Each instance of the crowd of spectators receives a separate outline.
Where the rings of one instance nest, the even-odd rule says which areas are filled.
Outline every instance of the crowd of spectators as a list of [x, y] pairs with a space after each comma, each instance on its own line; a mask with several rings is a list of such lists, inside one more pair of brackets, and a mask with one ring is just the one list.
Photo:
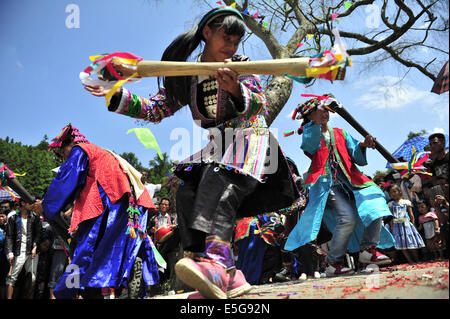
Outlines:
[[[426, 261], [448, 259], [449, 185], [449, 154], [445, 148], [445, 138], [443, 134], [437, 133], [429, 136], [429, 158], [424, 164], [428, 171], [413, 174], [395, 171], [377, 174], [372, 180], [385, 192], [386, 200], [393, 214], [384, 220], [384, 225], [393, 235], [396, 240], [396, 246], [383, 252], [390, 256], [394, 264], [407, 262], [411, 264]], [[12, 298], [49, 299], [54, 298], [52, 291], [70, 261], [69, 246], [52, 228], [47, 222], [33, 213], [25, 202], [19, 199], [15, 201], [4, 201], [0, 203], [0, 299]], [[257, 235], [263, 248], [258, 271], [249, 272], [247, 281], [253, 284], [261, 284], [323, 277], [324, 259], [331, 236], [324, 225], [315, 241], [291, 253], [282, 250], [284, 241], [300, 216], [308, 200], [308, 190], [302, 187], [301, 177], [298, 176], [297, 184], [301, 190], [304, 202], [282, 211], [265, 213], [247, 220], [238, 220], [236, 226], [243, 223]], [[144, 288], [140, 297], [148, 297], [161, 293], [176, 293], [190, 289], [177, 280], [173, 265], [183, 256], [177, 228], [176, 214], [172, 198], [153, 198], [157, 208], [151, 215], [147, 224], [147, 232], [166, 263], [166, 268], [159, 265], [160, 281], [158, 285]], [[236, 265], [240, 269], [252, 269], [251, 261], [245, 255], [244, 241], [234, 241]], [[152, 194], [167, 186], [168, 182], [162, 185], [147, 184], [145, 173], [142, 180]], [[401, 241], [400, 236], [401, 230], [414, 237], [414, 243]], [[352, 256], [347, 254], [347, 265], [356, 269], [360, 267]], [[71, 210], [64, 215], [69, 222]], [[120, 289], [116, 297], [122, 294], [124, 289]], [[165, 231], [165, 236], [161, 236], [160, 231]], [[296, 171], [295, 165], [290, 168]]]

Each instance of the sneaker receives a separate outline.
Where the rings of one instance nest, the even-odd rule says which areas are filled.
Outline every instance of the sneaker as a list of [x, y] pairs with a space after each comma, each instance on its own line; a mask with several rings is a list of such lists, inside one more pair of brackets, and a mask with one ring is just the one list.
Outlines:
[[191, 294], [186, 298], [189, 299], [207, 299], [198, 292], [196, 292]]
[[236, 269], [236, 271], [234, 277], [230, 278], [230, 281], [227, 289], [227, 293], [226, 293], [228, 298], [235, 298], [243, 295], [249, 292], [252, 288], [252, 287], [246, 280], [244, 275], [241, 270]]
[[330, 277], [344, 275], [349, 275], [354, 273], [354, 270], [345, 266], [341, 263], [334, 263], [332, 264], [328, 264], [325, 271], [327, 277]]
[[372, 246], [360, 252], [358, 260], [360, 263], [367, 264], [384, 265], [392, 263], [392, 260], [387, 256], [381, 253], [373, 246]]
[[189, 258], [182, 258], [176, 263], [175, 268], [176, 274], [180, 280], [189, 286], [199, 291], [203, 297], [213, 299], [227, 299], [228, 275], [223, 267], [210, 261], [201, 261], [197, 262]]
[[275, 282], [285, 282], [290, 281], [290, 278], [288, 276], [288, 272], [286, 268], [284, 268], [279, 272], [275, 274], [274, 278], [273, 278]]

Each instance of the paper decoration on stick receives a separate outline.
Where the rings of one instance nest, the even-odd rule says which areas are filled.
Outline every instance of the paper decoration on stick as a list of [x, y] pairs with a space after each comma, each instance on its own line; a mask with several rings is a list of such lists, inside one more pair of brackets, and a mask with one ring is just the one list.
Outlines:
[[234, 2], [229, 6], [231, 7], [236, 8], [236, 2]]
[[135, 128], [127, 131], [127, 135], [128, 134], [134, 131], [137, 137], [144, 146], [146, 149], [151, 148], [157, 150], [159, 158], [162, 160], [164, 160], [155, 137], [154, 136], [150, 129], [146, 128]]
[[314, 56], [311, 56], [309, 66], [305, 69], [306, 76], [292, 76], [288, 74], [284, 75], [300, 83], [306, 84], [311, 82], [313, 78], [320, 78], [332, 81], [336, 80], [343, 79], [345, 75], [345, 68], [351, 66], [351, 60], [346, 51], [346, 47], [340, 37], [338, 30], [335, 28], [331, 31], [335, 37], [335, 44], [332, 49], [320, 53]]
[[[95, 56], [90, 56], [90, 60], [93, 62], [79, 74], [79, 78], [84, 85], [101, 85], [110, 90], [105, 97], [107, 106], [109, 106], [110, 100], [113, 94], [126, 82], [135, 82], [139, 80], [138, 74], [136, 71], [136, 66], [139, 61], [142, 61], [142, 58], [131, 53], [125, 52], [115, 52], [117, 53], [99, 55]], [[124, 79], [115, 69], [112, 62], [116, 62], [129, 69], [135, 72], [130, 76]], [[98, 74], [103, 76], [107, 81], [96, 79], [89, 77], [93, 74]]]
[[353, 4], [347, 1], [345, 2], [344, 3], [345, 9], [349, 9], [352, 5]]
[[284, 137], [287, 137], [292, 135], [295, 134], [295, 131], [288, 131], [290, 132], [285, 132], [284, 135]]
[[413, 145], [412, 150], [412, 155], [409, 161], [407, 162], [390, 163], [391, 167], [399, 172], [401, 177], [406, 176], [410, 174], [418, 174], [433, 175], [427, 171], [427, 169], [422, 164], [429, 158], [429, 154], [425, 152], [417, 152]]
[[339, 15], [340, 14], [332, 13], [332, 20], [335, 20]]
[[314, 35], [312, 34], [307, 34], [308, 40], [312, 38]]
[[158, 265], [163, 268], [165, 269], [167, 268], [167, 264], [163, 257], [162, 256], [156, 248], [152, 240], [149, 237], [150, 244], [156, 260]]
[[259, 16], [259, 10], [257, 10], [257, 11], [253, 16], [253, 18], [257, 19]]

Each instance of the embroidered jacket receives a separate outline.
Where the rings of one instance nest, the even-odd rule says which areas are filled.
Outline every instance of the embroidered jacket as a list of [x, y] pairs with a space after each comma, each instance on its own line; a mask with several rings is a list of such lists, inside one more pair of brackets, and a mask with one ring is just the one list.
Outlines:
[[[225, 128], [239, 129], [233, 132], [234, 138], [221, 141], [222, 150], [213, 140], [199, 152], [180, 162], [178, 171], [194, 164], [209, 162], [214, 162], [237, 172], [251, 176], [259, 181], [263, 181], [263, 176], [276, 171], [275, 165], [269, 166], [269, 147], [273, 147], [272, 157], [278, 153], [274, 150], [279, 146], [277, 140], [270, 134], [265, 121], [264, 114], [266, 103], [259, 77], [255, 75], [238, 75], [244, 105], [240, 105], [230, 93], [222, 89], [215, 80], [199, 81], [198, 77], [191, 77], [191, 85], [189, 106], [195, 123], [204, 128], [218, 128], [221, 135], [214, 138], [223, 139]], [[123, 88], [120, 96], [113, 97], [109, 107], [109, 111], [158, 123], [163, 119], [172, 115], [182, 107], [169, 104], [163, 88], [148, 99], [142, 98]], [[231, 59], [235, 61], [247, 61], [248, 57], [236, 55]], [[274, 157], [272, 163], [277, 162]]]
[[305, 185], [308, 186], [314, 185], [317, 181], [319, 177], [329, 175], [331, 174], [330, 163], [329, 159], [334, 157], [336, 162], [339, 166], [351, 185], [358, 188], [367, 187], [371, 185], [375, 185], [373, 181], [359, 171], [351, 157], [346, 146], [346, 131], [338, 128], [330, 128], [330, 144], [326, 143], [322, 135], [320, 141], [320, 149], [312, 155], [312, 162], [305, 180]]
[[[75, 203], [69, 232], [73, 232], [82, 221], [96, 217], [103, 213], [104, 209], [98, 188], [97, 183], [100, 184], [108, 196], [112, 203], [116, 203], [125, 194], [131, 194], [131, 189], [129, 181], [126, 175], [121, 168], [119, 163], [113, 155], [105, 150], [94, 144], [88, 143], [84, 143], [76, 145], [84, 150], [89, 158], [89, 170], [87, 174], [85, 185]], [[137, 204], [146, 207], [153, 207], [152, 201], [148, 192], [143, 192], [139, 198]]]
[[[217, 85], [213, 86], [214, 91], [217, 95], [215, 118], [208, 117], [205, 111], [204, 95], [197, 77], [193, 76], [191, 82], [191, 89], [190, 93], [191, 99], [189, 104], [192, 114], [194, 120], [200, 121], [201, 127], [205, 128], [221, 126], [237, 128], [238, 127], [263, 127], [261, 118], [257, 120], [254, 117], [262, 117], [262, 113], [266, 104], [266, 100], [262, 92], [262, 88], [259, 77], [255, 75], [239, 75], [239, 79], [241, 91], [244, 101], [244, 106], [238, 105], [230, 93], [222, 89]], [[140, 97], [123, 88], [120, 97], [114, 97], [111, 101], [109, 108], [110, 111], [136, 118], [144, 119], [154, 123], [158, 123], [163, 119], [172, 115], [183, 106], [168, 104], [164, 88], [161, 88], [158, 92], [154, 94], [148, 99]], [[248, 57], [237, 55], [232, 58], [232, 62], [239, 61], [249, 61]]]

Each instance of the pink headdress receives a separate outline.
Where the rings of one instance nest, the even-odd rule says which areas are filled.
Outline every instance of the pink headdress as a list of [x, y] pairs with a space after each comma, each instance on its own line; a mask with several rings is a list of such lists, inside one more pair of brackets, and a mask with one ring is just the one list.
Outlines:
[[49, 148], [56, 149], [61, 148], [63, 143], [63, 142], [68, 141], [75, 143], [89, 143], [89, 142], [83, 134], [81, 134], [77, 128], [73, 127], [71, 123], [69, 123], [69, 124], [65, 126], [59, 134], [53, 139], [53, 143], [49, 144]]

